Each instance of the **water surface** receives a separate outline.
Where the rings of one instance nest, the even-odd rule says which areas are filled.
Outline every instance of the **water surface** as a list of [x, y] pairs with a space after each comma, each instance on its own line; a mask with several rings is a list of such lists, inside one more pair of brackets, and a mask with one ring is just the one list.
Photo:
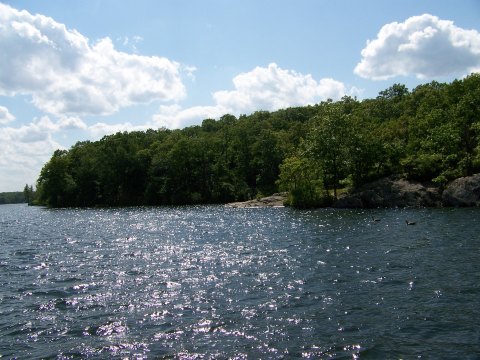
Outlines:
[[[369, 359], [424, 358], [479, 359], [480, 352], [480, 209], [428, 209], [352, 210], [233, 209], [216, 206], [165, 208], [89, 209], [51, 210], [20, 205], [2, 205], [0, 209], [0, 355], [6, 358], [32, 359], [45, 358], [179, 358], [191, 359], [262, 358]], [[406, 226], [405, 219], [416, 220], [416, 226]]]

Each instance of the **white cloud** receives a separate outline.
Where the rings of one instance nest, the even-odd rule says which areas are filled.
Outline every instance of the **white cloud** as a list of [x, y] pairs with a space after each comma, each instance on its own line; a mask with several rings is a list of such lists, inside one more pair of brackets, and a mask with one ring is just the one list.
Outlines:
[[138, 53], [138, 49], [136, 45], [144, 40], [143, 37], [139, 36], [135, 36], [131, 37], [126, 36], [124, 37], [118, 38], [117, 41], [120, 41], [123, 46], [131, 49], [134, 53]]
[[235, 90], [227, 91], [218, 91], [213, 95], [216, 102], [223, 107], [232, 109], [235, 112], [248, 112], [258, 110], [275, 110], [291, 106], [313, 104], [321, 99], [332, 98], [338, 98], [345, 94], [345, 86], [341, 83], [332, 79], [323, 79], [318, 82], [312, 78], [310, 74], [304, 75], [291, 70], [285, 70], [279, 67], [274, 62], [265, 67], [257, 67], [253, 70], [249, 72], [237, 75], [233, 80]]
[[0, 106], [0, 125], [4, 125], [15, 120], [15, 116], [12, 115], [6, 107], [2, 106]]
[[203, 120], [208, 118], [215, 119], [219, 118], [223, 115], [229, 113], [233, 113], [232, 109], [224, 108], [220, 105], [212, 106], [196, 106], [184, 109], [178, 105], [172, 105], [170, 106], [161, 106], [159, 113], [153, 116], [154, 123], [154, 127], [163, 127], [171, 129], [181, 128], [192, 125], [197, 124]]
[[184, 73], [188, 79], [189, 78], [191, 81], [195, 81], [195, 73], [197, 70], [198, 69], [194, 66], [189, 65], [185, 65], [181, 67], [182, 73]]
[[76, 117], [63, 117], [53, 122], [47, 115], [34, 119], [31, 123], [17, 127], [0, 127], [0, 172], [2, 175], [0, 178], [0, 188], [4, 191], [17, 191], [23, 189], [24, 183], [34, 184], [42, 167], [48, 160], [56, 149], [61, 149], [64, 147], [53, 139], [53, 135], [74, 129], [80, 129], [84, 130], [88, 127], [82, 120]]
[[18, 94], [31, 95], [34, 105], [45, 112], [58, 115], [111, 114], [123, 107], [138, 103], [146, 103], [157, 100], [175, 101], [185, 97], [185, 89], [181, 80], [179, 64], [166, 58], [154, 56], [149, 57], [117, 51], [109, 38], [102, 39], [92, 44], [88, 39], [75, 30], [71, 30], [51, 18], [40, 15], [32, 15], [26, 11], [19, 11], [7, 5], [0, 3], [0, 53], [9, 55], [0, 57], [0, 94], [11, 96]]
[[74, 116], [72, 117], [61, 117], [57, 123], [58, 129], [59, 130], [71, 130], [80, 129], [82, 130], [87, 129], [87, 125], [79, 118]]
[[17, 143], [31, 143], [51, 139], [53, 133], [56, 133], [64, 130], [81, 129], [86, 129], [87, 126], [81, 119], [73, 117], [67, 118], [69, 117], [60, 118], [57, 122], [53, 121], [47, 116], [42, 116], [41, 118], [33, 120], [30, 124], [21, 126], [16, 128], [12, 127], [6, 127], [0, 128], [0, 144], [11, 141]]
[[197, 123], [206, 118], [217, 118], [227, 113], [238, 115], [244, 113], [250, 113], [257, 110], [266, 110], [271, 111], [294, 106], [303, 106], [331, 98], [335, 100], [339, 99], [347, 93], [355, 90], [348, 91], [345, 85], [341, 82], [328, 78], [317, 81], [309, 74], [305, 75], [291, 70], [282, 69], [276, 63], [271, 63], [266, 67], [257, 67], [251, 71], [237, 75], [233, 80], [234, 90], [217, 91], [212, 95], [216, 105], [210, 106], [199, 106], [183, 109], [179, 105], [161, 106], [159, 113], [154, 116], [154, 122], [159, 126], [164, 126], [170, 128], [179, 128]]
[[0, 178], [0, 188], [4, 191], [21, 191], [26, 183], [30, 184], [34, 184], [42, 167], [51, 156], [54, 150], [63, 148], [60, 144], [53, 140], [52, 136], [52, 132], [59, 131], [65, 127], [68, 122], [53, 122], [47, 117], [43, 117], [29, 124], [17, 128], [9, 127], [4, 127], [0, 128], [0, 172], [2, 175]]
[[464, 74], [472, 71], [480, 66], [480, 33], [475, 30], [466, 30], [455, 26], [452, 21], [442, 20], [435, 16], [424, 14], [424, 15], [411, 17], [402, 23], [394, 22], [383, 26], [375, 40], [368, 41], [366, 46], [362, 51], [362, 61], [355, 67], [354, 72], [361, 77], [377, 80], [383, 80], [398, 76], [405, 76], [414, 75], [418, 78], [429, 78], [454, 74]]
[[100, 140], [103, 136], [125, 131], [129, 132], [134, 131], [144, 131], [152, 127], [148, 125], [134, 125], [129, 122], [124, 123], [110, 124], [102, 123], [100, 122], [88, 127], [88, 131], [93, 138], [93, 140]]

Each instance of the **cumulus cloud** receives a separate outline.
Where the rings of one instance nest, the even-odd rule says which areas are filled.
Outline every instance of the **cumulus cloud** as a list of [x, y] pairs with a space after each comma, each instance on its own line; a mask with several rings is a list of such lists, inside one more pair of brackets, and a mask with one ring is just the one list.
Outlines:
[[4, 125], [15, 120], [15, 116], [12, 115], [6, 107], [2, 106], [0, 106], [0, 125]]
[[65, 130], [82, 129], [86, 129], [87, 125], [80, 119], [75, 117], [65, 117], [61, 118], [57, 121], [53, 121], [47, 116], [41, 116], [43, 117], [34, 119], [29, 125], [23, 125], [17, 128], [9, 127], [0, 128], [0, 144], [7, 143], [10, 141], [17, 143], [30, 143], [47, 140], [52, 138], [52, 134]]
[[118, 38], [117, 41], [120, 41], [123, 46], [126, 47], [130, 48], [134, 53], [138, 53], [138, 49], [136, 45], [143, 41], [144, 40], [143, 37], [139, 36], [135, 36], [131, 37], [126, 36], [124, 37]]
[[227, 113], [233, 113], [232, 109], [225, 108], [217, 104], [216, 106], [196, 106], [183, 109], [180, 105], [161, 106], [159, 111], [153, 118], [153, 127], [163, 127], [171, 129], [183, 128], [184, 127], [196, 124], [205, 119], [216, 119]]
[[15, 128], [11, 127], [0, 127], [0, 172], [2, 175], [0, 178], [0, 186], [3, 191], [21, 191], [26, 183], [30, 184], [34, 184], [42, 167], [51, 156], [54, 150], [64, 148], [52, 138], [52, 131], [59, 131], [69, 126], [70, 120], [56, 122], [52, 122], [48, 117], [43, 117], [27, 125]]
[[218, 91], [213, 94], [214, 106], [198, 106], [184, 109], [178, 105], [161, 106], [159, 113], [154, 116], [154, 121], [157, 125], [172, 128], [178, 128], [197, 123], [204, 118], [217, 118], [224, 114], [229, 113], [236, 115], [261, 110], [273, 111], [283, 108], [313, 104], [329, 98], [336, 100], [356, 89], [348, 90], [342, 82], [327, 78], [317, 81], [309, 74], [305, 75], [292, 70], [281, 69], [276, 63], [271, 63], [266, 67], [257, 67], [251, 71], [239, 74], [233, 80], [234, 89]]
[[25, 165], [30, 166], [39, 163], [38, 157], [45, 158], [40, 161], [43, 164], [46, 159], [52, 154], [55, 149], [62, 148], [60, 144], [53, 140], [51, 134], [39, 132], [38, 129], [32, 129], [27, 126], [19, 128], [0, 128], [0, 136], [4, 139], [0, 143], [0, 165], [5, 166], [9, 165], [13, 167]]
[[332, 98], [338, 98], [345, 94], [345, 86], [340, 82], [330, 79], [323, 79], [318, 82], [312, 78], [311, 74], [304, 75], [291, 70], [284, 70], [274, 63], [270, 63], [267, 67], [257, 67], [251, 71], [237, 75], [233, 80], [235, 90], [225, 91], [218, 91], [213, 96], [217, 104], [231, 109], [235, 112], [248, 112], [261, 109], [266, 110], [275, 110], [282, 108], [291, 106], [312, 104], [321, 99]]
[[134, 125], [129, 122], [113, 124], [109, 124], [100, 122], [88, 127], [88, 131], [95, 141], [96, 140], [101, 139], [103, 136], [125, 131], [129, 132], [134, 131], [144, 131], [152, 127], [148, 125]]
[[355, 67], [354, 72], [361, 77], [378, 80], [388, 79], [397, 76], [405, 76], [414, 75], [418, 78], [429, 78], [454, 74], [465, 74], [480, 68], [480, 33], [475, 30], [467, 30], [456, 26], [452, 21], [442, 20], [435, 16], [424, 14], [424, 15], [411, 17], [402, 23], [394, 22], [383, 26], [374, 40], [368, 41], [366, 47], [361, 51], [362, 58], [360, 63]]
[[116, 50], [110, 38], [105, 38], [93, 43], [77, 31], [69, 29], [51, 18], [40, 15], [33, 15], [25, 11], [19, 11], [7, 5], [0, 3], [0, 53], [9, 55], [0, 57], [0, 95], [13, 96], [17, 94], [31, 95], [34, 106], [48, 113], [59, 115], [111, 114], [123, 107], [138, 103], [148, 103], [155, 100], [174, 101], [181, 99], [185, 96], [185, 89], [181, 79], [180, 64], [162, 57], [153, 56], [149, 57], [126, 53]]

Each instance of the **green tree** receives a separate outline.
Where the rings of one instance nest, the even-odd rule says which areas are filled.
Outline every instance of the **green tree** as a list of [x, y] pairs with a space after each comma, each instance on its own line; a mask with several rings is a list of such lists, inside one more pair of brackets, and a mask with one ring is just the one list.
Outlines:
[[[38, 200], [50, 206], [72, 206], [166, 204], [181, 204], [245, 200], [261, 193], [267, 194], [276, 191], [278, 187], [292, 191], [291, 202], [306, 207], [324, 203], [326, 193], [332, 190], [335, 198], [339, 188], [348, 185], [356, 187], [377, 178], [393, 174], [406, 174], [409, 178], [435, 182], [441, 185], [459, 176], [472, 174], [480, 170], [480, 74], [473, 74], [464, 79], [445, 84], [434, 82], [418, 86], [410, 93], [404, 85], [396, 84], [381, 92], [377, 98], [359, 101], [347, 95], [337, 102], [330, 100], [311, 106], [284, 109], [273, 112], [261, 111], [237, 117], [227, 114], [218, 120], [206, 119], [201, 126], [192, 126], [179, 130], [164, 129], [118, 133], [94, 142], [79, 142], [68, 150], [57, 150], [43, 168], [37, 182]], [[26, 187], [20, 195], [29, 197], [32, 189]]]
[[463, 80], [462, 85], [462, 97], [457, 103], [454, 112], [456, 125], [459, 131], [460, 139], [460, 150], [462, 154], [462, 159], [458, 163], [463, 175], [470, 176], [476, 171], [480, 170], [476, 165], [475, 159], [479, 157], [477, 150], [479, 143], [479, 136], [478, 129], [480, 121], [480, 73], [470, 75], [470, 76]]
[[33, 186], [26, 184], [23, 191], [24, 198], [26, 203], [30, 204], [29, 205], [33, 203], [34, 199], [34, 193]]
[[349, 159], [348, 154], [347, 142], [349, 138], [349, 130], [347, 120], [347, 115], [343, 114], [340, 106], [332, 104], [321, 114], [315, 117], [312, 129], [307, 139], [307, 153], [312, 159], [317, 161], [323, 170], [325, 184], [327, 188], [332, 188], [334, 193], [334, 198], [337, 198], [337, 191], [339, 187], [339, 181], [345, 177]]
[[22, 192], [4, 192], [0, 193], [0, 204], [14, 204], [23, 203], [25, 202], [24, 193]]
[[385, 164], [387, 155], [380, 136], [377, 136], [374, 126], [360, 117], [352, 115], [347, 118], [346, 128], [347, 136], [345, 140], [347, 148], [348, 172], [352, 178], [353, 186], [357, 188], [373, 178], [377, 177], [383, 173], [382, 169]]
[[75, 196], [75, 206], [93, 206], [102, 202], [100, 191], [99, 171], [102, 167], [98, 160], [98, 147], [94, 144], [88, 141], [76, 143], [69, 151], [71, 162], [75, 166], [71, 166], [71, 175], [77, 185], [77, 190]]
[[37, 184], [37, 190], [39, 194], [39, 198], [40, 202], [52, 207], [61, 207], [72, 206], [74, 203], [75, 193], [77, 189], [77, 185], [72, 177], [70, 173], [70, 159], [67, 150], [56, 150], [48, 163], [42, 168]]
[[280, 151], [277, 145], [277, 138], [274, 132], [268, 129], [263, 129], [258, 136], [256, 141], [252, 146], [252, 152], [254, 165], [257, 173], [256, 186], [260, 193], [265, 194], [270, 194], [276, 192], [277, 188], [275, 183], [278, 178], [279, 172], [279, 166], [283, 159], [283, 155]]
[[321, 206], [328, 204], [330, 200], [328, 193], [323, 188], [323, 175], [319, 166], [308, 157], [300, 155], [295, 155], [285, 159], [280, 166], [280, 174], [278, 182], [280, 190], [288, 192], [288, 205], [299, 208], [309, 208]]

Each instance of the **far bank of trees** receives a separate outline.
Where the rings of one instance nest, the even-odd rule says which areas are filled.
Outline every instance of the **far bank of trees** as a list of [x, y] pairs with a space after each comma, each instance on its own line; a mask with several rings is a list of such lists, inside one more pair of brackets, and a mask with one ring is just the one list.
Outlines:
[[218, 120], [206, 119], [200, 125], [178, 130], [160, 129], [109, 135], [96, 142], [79, 142], [68, 150], [57, 150], [43, 168], [37, 182], [38, 198], [41, 203], [54, 207], [83, 206], [175, 205], [182, 204], [219, 203], [244, 200], [282, 190], [289, 191], [291, 204], [300, 207], [326, 206], [342, 189], [358, 187], [369, 181], [392, 174], [402, 174], [411, 179], [433, 182], [442, 187], [450, 180], [480, 171], [480, 74], [473, 74], [462, 80], [456, 80], [449, 84], [433, 82], [419, 86], [411, 91], [401, 84], [396, 84], [381, 92], [377, 98], [360, 101], [351, 97], [345, 97], [336, 102], [328, 101], [311, 106], [289, 108], [273, 112], [261, 111], [238, 117], [226, 114]]
[[32, 185], [27, 184], [24, 188], [23, 192], [4, 192], [0, 193], [0, 205], [5, 204], [16, 204], [23, 203], [34, 204], [36, 197], [36, 193]]
[[0, 194], [0, 205], [7, 204], [11, 204], [24, 203], [25, 201], [24, 196], [22, 192], [3, 192], [1, 193]]

